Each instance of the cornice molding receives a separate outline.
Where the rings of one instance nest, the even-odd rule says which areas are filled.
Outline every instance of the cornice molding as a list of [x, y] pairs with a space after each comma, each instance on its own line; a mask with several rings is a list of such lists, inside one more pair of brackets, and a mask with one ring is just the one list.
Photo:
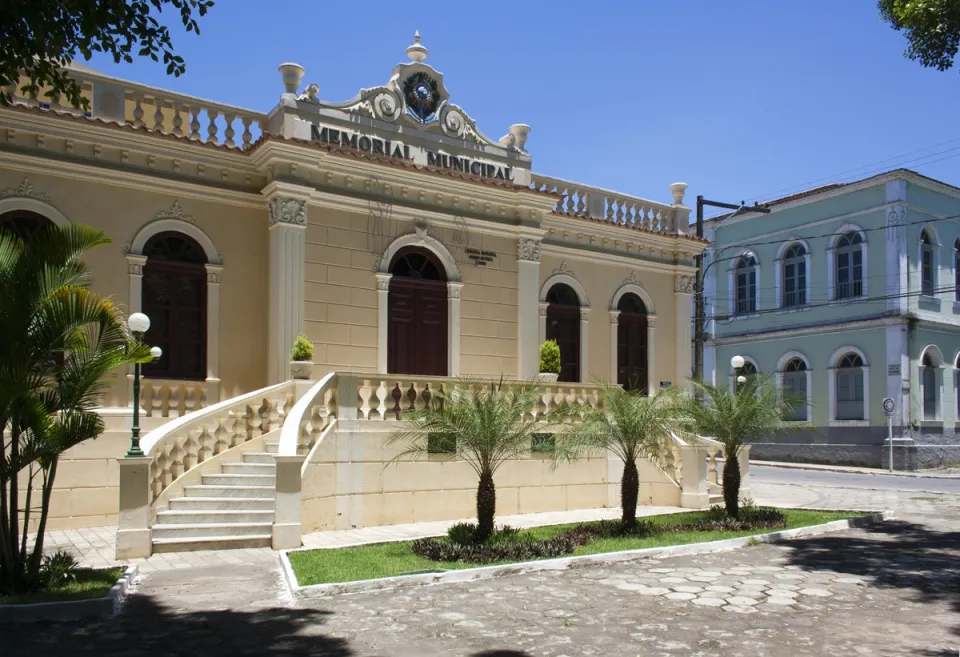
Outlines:
[[570, 245], [566, 245], [543, 242], [541, 249], [541, 255], [548, 255], [556, 257], [583, 261], [594, 265], [602, 264], [625, 267], [662, 274], [673, 275], [680, 274], [695, 275], [696, 267], [654, 261], [635, 254], [617, 254]]

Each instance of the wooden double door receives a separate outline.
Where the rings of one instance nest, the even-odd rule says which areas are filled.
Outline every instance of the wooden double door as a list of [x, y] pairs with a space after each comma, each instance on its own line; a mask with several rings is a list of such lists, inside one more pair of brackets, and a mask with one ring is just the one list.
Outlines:
[[562, 382], [580, 382], [580, 353], [581, 349], [580, 318], [580, 307], [561, 305], [551, 303], [547, 308], [546, 339], [556, 341], [560, 349], [561, 367], [558, 380]]
[[639, 390], [644, 394], [648, 393], [648, 335], [647, 316], [642, 314], [621, 313], [618, 319], [617, 360], [617, 366], [618, 384], [629, 390]]
[[390, 282], [388, 301], [388, 369], [389, 373], [446, 376], [448, 372], [447, 337], [447, 291], [445, 282], [394, 276]]

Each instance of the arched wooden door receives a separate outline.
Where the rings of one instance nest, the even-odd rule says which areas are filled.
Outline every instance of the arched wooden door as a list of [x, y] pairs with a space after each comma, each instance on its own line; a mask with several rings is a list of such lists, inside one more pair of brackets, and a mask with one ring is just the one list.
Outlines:
[[391, 276], [388, 297], [388, 369], [389, 373], [446, 376], [448, 372], [447, 341], [447, 290], [445, 273], [441, 263], [430, 250], [406, 246], [394, 256], [390, 266]]
[[580, 364], [581, 339], [580, 330], [580, 302], [574, 290], [566, 284], [558, 283], [550, 288], [547, 295], [546, 339], [556, 341], [560, 347], [561, 369], [558, 380], [562, 382], [577, 382], [581, 381]]
[[622, 296], [617, 307], [619, 311], [617, 337], [617, 383], [627, 390], [640, 390], [643, 394], [648, 394], [648, 347], [647, 334], [648, 323], [646, 306], [636, 294], [628, 293]]
[[162, 358], [143, 365], [144, 377], [167, 379], [202, 380], [206, 379], [207, 319], [205, 253], [200, 245], [187, 235], [176, 232], [164, 232], [151, 237], [142, 251], [148, 259], [143, 269], [142, 288], [142, 310], [150, 319], [151, 325], [144, 340], [163, 349]]

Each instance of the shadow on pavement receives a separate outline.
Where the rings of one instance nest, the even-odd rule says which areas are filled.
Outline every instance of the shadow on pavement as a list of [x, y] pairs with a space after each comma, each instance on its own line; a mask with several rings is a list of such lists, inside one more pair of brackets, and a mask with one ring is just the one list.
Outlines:
[[533, 657], [528, 653], [519, 651], [503, 649], [505, 650], [490, 650], [472, 654], [470, 657]]
[[268, 608], [245, 611], [233, 610], [176, 611], [158, 604], [147, 595], [130, 597], [127, 609], [115, 619], [95, 622], [50, 623], [42, 624], [0, 624], [0, 643], [4, 657], [28, 656], [43, 657], [58, 655], [81, 656], [89, 655], [134, 657], [152, 655], [220, 657], [291, 655], [326, 657], [351, 657], [355, 655], [345, 639], [326, 636], [318, 632], [332, 612], [304, 609]]
[[[903, 521], [888, 521], [863, 528], [862, 533], [813, 537], [781, 544], [790, 549], [789, 558], [792, 563], [808, 570], [827, 570], [864, 577], [871, 585], [881, 588], [907, 590], [915, 602], [925, 604], [946, 602], [954, 612], [960, 612], [960, 530], [939, 531], [924, 525]], [[921, 651], [916, 654], [935, 656], [946, 654], [956, 655], [955, 649], [945, 653], [941, 651]], [[960, 626], [953, 627], [954, 634], [960, 635]]]

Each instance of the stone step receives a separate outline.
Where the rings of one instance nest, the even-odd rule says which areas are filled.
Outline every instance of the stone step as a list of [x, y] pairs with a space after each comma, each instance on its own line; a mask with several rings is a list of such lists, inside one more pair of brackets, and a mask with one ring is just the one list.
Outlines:
[[203, 550], [221, 550], [272, 547], [272, 533], [246, 536], [211, 536], [199, 538], [188, 539], [173, 538], [153, 539], [153, 553], [170, 552], [183, 552]]
[[206, 484], [202, 485], [184, 486], [184, 497], [223, 498], [235, 497], [233, 498], [247, 497], [268, 498], [273, 499], [275, 496], [275, 485], [264, 486], [242, 485], [212, 485]]
[[276, 470], [275, 463], [222, 462], [221, 466], [222, 474], [260, 474], [274, 476]]
[[244, 451], [246, 452], [242, 452], [244, 463], [269, 464], [275, 464], [274, 454], [267, 452]]
[[237, 536], [246, 537], [268, 535], [272, 534], [272, 522], [248, 522], [246, 523], [206, 523], [184, 524], [155, 524], [152, 528], [152, 535], [155, 540], [168, 539], [190, 539], [214, 537]]
[[279, 450], [279, 442], [264, 442], [264, 448], [266, 452], [272, 455], [278, 454]]
[[239, 510], [246, 511], [273, 511], [275, 507], [275, 501], [273, 497], [206, 497], [197, 496], [173, 498], [169, 502], [169, 510], [176, 511], [187, 511], [192, 510], [201, 511]]
[[274, 509], [243, 509], [180, 509], [161, 511], [157, 513], [157, 524], [164, 525], [200, 524], [205, 523], [221, 524], [244, 523], [272, 523], [274, 519]]
[[275, 476], [263, 474], [203, 474], [201, 477], [203, 485], [224, 486], [275, 486]]

